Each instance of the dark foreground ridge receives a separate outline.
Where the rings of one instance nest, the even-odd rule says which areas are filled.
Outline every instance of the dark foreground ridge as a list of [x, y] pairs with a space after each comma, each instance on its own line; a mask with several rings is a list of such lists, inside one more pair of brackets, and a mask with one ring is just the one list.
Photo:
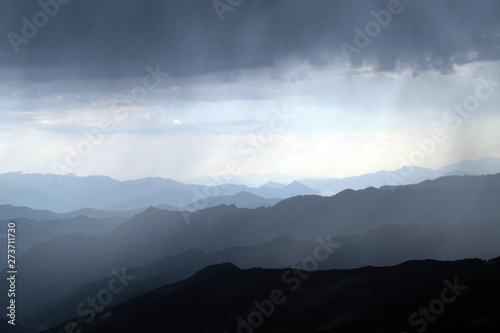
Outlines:
[[[498, 332], [500, 327], [500, 287], [500, 257], [488, 261], [476, 259], [453, 261], [410, 261], [391, 267], [367, 267], [356, 269], [306, 272], [289, 269], [257, 269], [240, 270], [229, 264], [213, 266], [187, 280], [160, 288], [99, 314], [87, 325], [84, 318], [74, 320], [81, 332], [239, 332], [402, 332]], [[65, 332], [65, 323], [45, 332]]]

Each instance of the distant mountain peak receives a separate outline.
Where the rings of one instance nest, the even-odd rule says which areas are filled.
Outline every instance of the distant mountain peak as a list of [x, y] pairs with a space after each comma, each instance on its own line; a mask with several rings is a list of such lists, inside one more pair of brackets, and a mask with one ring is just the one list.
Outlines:
[[320, 191], [311, 188], [295, 180], [283, 188], [282, 190], [292, 195], [303, 195], [318, 194], [319, 192]]
[[261, 186], [267, 188], [274, 188], [278, 189], [283, 188], [287, 185], [285, 185], [277, 182], [271, 181], [268, 182]]
[[141, 213], [138, 215], [148, 215], [155, 214], [155, 216], [158, 212], [162, 212], [166, 210], [159, 209], [155, 207], [151, 206], [150, 206]]
[[310, 188], [305, 185], [301, 183], [296, 180], [286, 186], [288, 188]]

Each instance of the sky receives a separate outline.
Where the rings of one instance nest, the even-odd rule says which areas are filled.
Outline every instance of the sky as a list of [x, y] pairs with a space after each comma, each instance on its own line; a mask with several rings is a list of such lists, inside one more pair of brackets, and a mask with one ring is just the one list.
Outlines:
[[383, 170], [394, 170], [408, 164], [436, 169], [461, 160], [500, 156], [500, 1], [414, 0], [355, 1], [303, 0], [48, 0], [34, 1], [0, 0], [0, 173], [18, 171], [80, 175], [107, 175], [120, 180], [148, 177], [161, 177], [183, 180], [202, 176], [229, 173], [234, 175], [284, 173], [301, 178], [346, 177]]

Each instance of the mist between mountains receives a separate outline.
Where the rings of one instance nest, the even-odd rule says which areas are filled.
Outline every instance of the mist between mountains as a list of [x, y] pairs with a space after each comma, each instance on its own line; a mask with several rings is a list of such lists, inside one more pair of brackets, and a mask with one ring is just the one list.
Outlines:
[[[75, 312], [79, 319], [75, 321], [75, 320], [68, 321], [64, 326], [64, 330], [59, 333], [74, 333], [81, 332], [81, 326], [91, 324], [96, 318], [98, 313], [100, 313], [112, 304], [114, 295], [121, 293], [129, 284], [132, 281], [137, 277], [132, 275], [128, 275], [124, 266], [119, 273], [115, 268], [111, 270], [112, 277], [108, 280], [107, 287], [99, 290], [95, 295], [89, 295], [87, 298], [77, 305]], [[108, 311], [97, 319], [104, 319], [109, 317], [112, 314]]]
[[246, 141], [240, 143], [237, 150], [237, 154], [242, 157], [232, 159], [226, 162], [223, 168], [217, 172], [210, 172], [209, 174], [213, 181], [204, 185], [202, 193], [197, 187], [191, 204], [184, 206], [180, 212], [186, 224], [191, 223], [191, 216], [200, 210], [208, 207], [208, 198], [215, 197], [220, 194], [220, 186], [231, 182], [231, 176], [235, 176], [241, 174], [243, 165], [251, 161], [255, 160], [260, 153], [273, 142], [276, 136], [284, 132], [291, 124], [296, 115], [288, 109], [284, 109], [281, 111], [275, 111], [265, 127], [259, 130], [257, 134], [253, 134], [248, 136]]

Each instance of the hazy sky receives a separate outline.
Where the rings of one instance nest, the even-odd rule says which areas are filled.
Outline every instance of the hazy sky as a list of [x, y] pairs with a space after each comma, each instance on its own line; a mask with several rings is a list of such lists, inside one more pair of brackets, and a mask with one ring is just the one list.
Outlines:
[[282, 172], [301, 177], [343, 177], [381, 170], [393, 170], [406, 163], [435, 168], [467, 158], [500, 157], [500, 66], [500, 1], [416, 0], [384, 1], [276, 0], [157, 0], [50, 0], [34, 1], [0, 0], [0, 172], [19, 171], [48, 173], [103, 174], [119, 179], [159, 176], [181, 180], [228, 170], [237, 174]]

